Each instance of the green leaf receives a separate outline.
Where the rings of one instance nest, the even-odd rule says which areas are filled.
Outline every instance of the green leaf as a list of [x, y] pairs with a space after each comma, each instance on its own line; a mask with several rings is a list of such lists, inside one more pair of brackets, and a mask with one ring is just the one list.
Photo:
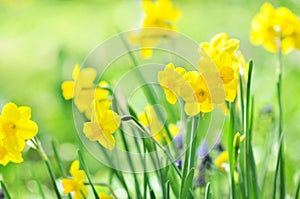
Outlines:
[[211, 198], [210, 187], [210, 183], [208, 182], [206, 187], [205, 198], [206, 199], [210, 199]]
[[178, 198], [179, 198], [180, 183], [180, 179], [177, 174], [174, 168], [172, 167], [170, 167], [168, 172], [167, 179], [168, 180], [173, 192], [177, 199]]
[[183, 188], [181, 192], [180, 197], [182, 199], [186, 199], [188, 197], [189, 191], [191, 187], [192, 183], [193, 185], [194, 170], [196, 169], [192, 168], [189, 172], [184, 183]]
[[156, 199], [156, 197], [154, 192], [151, 188], [150, 193], [150, 198], [152, 199]]

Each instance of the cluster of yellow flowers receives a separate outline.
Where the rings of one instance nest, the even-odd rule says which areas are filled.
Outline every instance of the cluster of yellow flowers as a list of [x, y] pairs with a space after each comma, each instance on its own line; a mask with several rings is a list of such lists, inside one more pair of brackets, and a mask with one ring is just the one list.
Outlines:
[[110, 85], [106, 82], [102, 81], [98, 84], [94, 83], [97, 75], [97, 71], [92, 68], [83, 68], [81, 71], [79, 65], [76, 66], [73, 72], [73, 81], [67, 81], [63, 82], [62, 87], [63, 95], [66, 100], [74, 98], [74, 103], [79, 111], [84, 114], [89, 121], [84, 123], [83, 131], [88, 138], [92, 141], [97, 141], [103, 146], [108, 149], [112, 150], [115, 145], [115, 141], [112, 135], [119, 127], [120, 123], [120, 116], [116, 113], [110, 109], [111, 104], [110, 93], [108, 89]]
[[[84, 183], [85, 178], [86, 180], [86, 175], [84, 171], [79, 169], [80, 165], [78, 160], [75, 160], [72, 164], [69, 171], [72, 177], [73, 178], [64, 178], [62, 179], [62, 183], [64, 190], [64, 194], [68, 194], [72, 193], [74, 194], [73, 197], [75, 199], [79, 199], [86, 198], [87, 195], [88, 197], [88, 191], [85, 186]], [[104, 199], [112, 199], [113, 197], [105, 193], [101, 192], [100, 194], [99, 192], [99, 198]]]
[[280, 7], [276, 9], [269, 3], [265, 3], [261, 8], [260, 12], [253, 19], [251, 25], [251, 40], [254, 45], [262, 45], [269, 51], [274, 52], [280, 49], [284, 54], [291, 52], [295, 48], [300, 50], [300, 21], [298, 17], [294, 14], [286, 7]]
[[31, 116], [31, 108], [26, 106], [22, 106], [18, 107], [15, 103], [8, 103], [3, 107], [2, 112], [0, 116], [0, 164], [5, 165], [11, 161], [12, 162], [19, 163], [23, 161], [22, 155], [21, 153], [24, 149], [26, 145], [26, 140], [30, 139], [36, 136], [38, 130], [38, 126], [34, 121], [30, 120]]
[[174, 24], [179, 18], [181, 13], [179, 9], [173, 7], [171, 0], [158, 0], [154, 1], [146, 0], [142, 0], [142, 7], [145, 13], [145, 17], [142, 26], [142, 30], [136, 35], [129, 35], [129, 40], [132, 44], [141, 45], [141, 56], [144, 58], [148, 58], [152, 57], [152, 48], [160, 43], [161, 37], [170, 34], [169, 30], [176, 30], [176, 26]]
[[199, 114], [200, 112], [204, 113], [211, 112], [217, 104], [223, 104], [225, 100], [231, 102], [235, 100], [237, 92], [237, 85], [240, 67], [242, 66], [246, 69], [243, 55], [238, 51], [239, 45], [239, 41], [236, 39], [230, 39], [227, 33], [220, 33], [213, 37], [210, 42], [204, 42], [200, 44], [200, 54], [202, 57], [199, 62], [198, 67], [198, 71], [186, 71], [184, 68], [176, 67], [171, 63], [167, 65], [164, 70], [158, 73], [158, 80], [165, 93], [167, 101], [172, 104], [177, 103], [177, 97], [181, 97], [185, 103], [184, 109], [187, 115], [193, 116]]

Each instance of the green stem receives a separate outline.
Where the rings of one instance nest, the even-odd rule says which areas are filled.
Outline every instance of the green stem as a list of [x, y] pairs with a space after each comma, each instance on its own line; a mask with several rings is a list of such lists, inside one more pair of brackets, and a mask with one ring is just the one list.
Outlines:
[[36, 148], [37, 151], [42, 159], [45, 163], [49, 174], [50, 176], [51, 182], [55, 192], [58, 199], [60, 199], [62, 198], [59, 192], [56, 182], [56, 178], [52, 169], [51, 166], [50, 162], [41, 144], [39, 140], [36, 137], [30, 140]]
[[[277, 84], [276, 82], [277, 88], [277, 98], [279, 114], [278, 135], [278, 139], [281, 140], [278, 157], [279, 161], [278, 168], [279, 173], [280, 193], [280, 198], [284, 198], [285, 196], [285, 171], [284, 150], [284, 146], [283, 127], [283, 121], [282, 100], [282, 53], [281, 38], [278, 43], [278, 53], [277, 51], [278, 59], [276, 71], [277, 75]], [[274, 185], [274, 189], [276, 190], [278, 173], [275, 173]], [[274, 190], [275, 195], [273, 195], [273, 199], [275, 197], [276, 193]]]
[[195, 166], [196, 149], [197, 148], [196, 144], [197, 140], [196, 137], [197, 139], [197, 134], [198, 124], [199, 116], [194, 116], [192, 119], [192, 125], [190, 141], [190, 149], [191, 153], [190, 151], [189, 162], [189, 170]]
[[300, 177], [299, 179], [296, 191], [295, 195], [295, 199], [298, 199], [299, 194], [300, 190]]

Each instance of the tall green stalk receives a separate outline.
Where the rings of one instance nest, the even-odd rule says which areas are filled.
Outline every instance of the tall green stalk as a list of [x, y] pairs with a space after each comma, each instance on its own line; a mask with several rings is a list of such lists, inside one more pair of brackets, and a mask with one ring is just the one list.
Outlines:
[[285, 196], [285, 171], [284, 150], [284, 146], [283, 127], [283, 121], [282, 100], [282, 55], [281, 38], [278, 43], [278, 53], [277, 51], [278, 59], [276, 71], [277, 75], [277, 84], [276, 82], [277, 90], [277, 103], [279, 112], [278, 119], [278, 138], [280, 141], [278, 157], [278, 163], [276, 167], [277, 172], [275, 173], [274, 182], [273, 198], [277, 197], [276, 196], [276, 189], [277, 185], [278, 171], [279, 173], [279, 178], [280, 194], [280, 198], [284, 198]]

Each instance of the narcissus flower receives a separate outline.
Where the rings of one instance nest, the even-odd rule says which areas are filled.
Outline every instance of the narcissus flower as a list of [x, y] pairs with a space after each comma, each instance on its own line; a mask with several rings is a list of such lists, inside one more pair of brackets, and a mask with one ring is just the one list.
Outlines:
[[141, 46], [141, 56], [144, 58], [151, 58], [153, 53], [152, 48], [160, 43], [162, 37], [170, 37], [174, 34], [169, 30], [176, 30], [174, 22], [178, 20], [180, 16], [180, 11], [176, 8], [173, 7], [171, 0], [158, 0], [154, 1], [146, 0], [142, 0], [142, 6], [146, 16], [143, 21], [142, 29], [138, 34], [134, 35], [130, 34], [128, 38], [129, 42], [135, 45]]
[[294, 14], [286, 7], [280, 7], [276, 9], [269, 3], [265, 3], [261, 8], [259, 13], [252, 18], [251, 27], [251, 33], [250, 37], [251, 41], [254, 45], [263, 45], [263, 47], [269, 51], [274, 52], [278, 51], [280, 47], [284, 54], [291, 52], [295, 48], [300, 50], [300, 21], [298, 17]]
[[150, 131], [155, 139], [159, 142], [163, 143], [164, 144], [168, 144], [171, 140], [173, 136], [174, 137], [178, 134], [179, 130], [177, 126], [173, 124], [169, 124], [168, 127], [167, 127], [172, 137], [170, 138], [168, 135], [167, 131], [165, 128], [163, 123], [157, 115], [155, 110], [153, 106], [149, 105], [145, 107], [145, 112], [139, 114], [138, 118], [141, 123], [145, 126], [149, 126]]
[[75, 160], [72, 164], [69, 172], [71, 173], [72, 178], [64, 178], [62, 179], [62, 183], [64, 190], [64, 194], [74, 193], [74, 199], [80, 199], [85, 198], [88, 194], [88, 192], [83, 183], [86, 177], [86, 175], [84, 171], [79, 169], [80, 165], [78, 160]]
[[174, 64], [172, 63], [168, 63], [170, 64], [167, 64], [164, 70], [159, 72], [158, 75], [158, 81], [160, 85], [164, 90], [166, 97], [167, 101], [171, 104], [175, 104], [177, 101], [177, 97], [181, 96], [180, 95], [180, 88], [183, 86], [187, 87], [188, 83], [186, 79], [184, 78], [184, 74], [186, 73], [185, 69], [180, 67], [175, 68]]
[[92, 120], [93, 121], [84, 123], [83, 131], [86, 136], [87, 137], [92, 141], [98, 141], [101, 145], [110, 150], [113, 150], [115, 146], [115, 140], [112, 134], [119, 128], [121, 119], [119, 115], [115, 112], [111, 110], [102, 108], [99, 101], [95, 101], [94, 115], [92, 116]]
[[177, 8], [173, 7], [172, 2], [171, 0], [159, 0], [155, 1], [143, 0], [142, 5], [144, 11], [146, 15], [146, 16], [143, 22], [143, 27], [155, 27], [159, 28], [176, 29], [176, 28], [173, 23], [178, 20], [180, 16], [180, 12]]
[[97, 86], [94, 82], [96, 78], [97, 74], [96, 70], [92, 68], [83, 68], [81, 71], [79, 65], [76, 65], [73, 71], [73, 81], [66, 81], [62, 83], [62, 89], [64, 98], [67, 100], [74, 98], [74, 103], [80, 112], [84, 113], [89, 120], [91, 118], [91, 114], [93, 107], [93, 101], [96, 100], [103, 102], [101, 104], [109, 107], [111, 103], [109, 99], [108, 101], [109, 91], [101, 87], [108, 87], [108, 82], [101, 81]]
[[30, 120], [31, 116], [31, 111], [30, 107], [24, 106], [19, 107], [13, 103], [8, 103], [3, 107], [2, 112], [0, 116], [0, 164], [6, 165], [10, 161], [18, 163], [23, 161], [21, 154], [22, 151], [25, 147], [26, 143], [25, 141], [32, 138], [36, 135], [38, 131], [38, 127], [36, 123]]
[[[222, 80], [223, 84], [223, 90], [225, 90], [225, 100], [232, 102], [235, 100], [237, 92], [238, 80], [239, 71], [241, 66], [245, 70], [247, 69], [243, 55], [238, 50], [240, 41], [236, 39], [230, 39], [227, 33], [221, 33], [216, 35], [212, 38], [210, 42], [204, 42], [200, 44], [200, 55], [202, 55], [204, 59], [211, 59], [211, 62], [216, 66], [210, 66], [211, 70], [212, 69], [216, 68], [218, 73]], [[207, 67], [206, 66], [202, 60], [200, 60], [199, 65], [199, 71], [208, 70], [204, 68]], [[244, 75], [245, 73], [248, 71], [244, 71]], [[212, 70], [211, 72], [216, 72]]]
[[195, 71], [190, 71], [185, 74], [185, 77], [189, 83], [189, 87], [192, 87], [192, 92], [188, 91], [190, 90], [184, 87], [181, 87], [181, 95], [185, 103], [184, 109], [187, 115], [193, 116], [199, 114], [200, 112], [205, 113], [210, 112], [214, 109], [214, 105], [212, 104], [210, 92], [203, 77], [199, 72]]

